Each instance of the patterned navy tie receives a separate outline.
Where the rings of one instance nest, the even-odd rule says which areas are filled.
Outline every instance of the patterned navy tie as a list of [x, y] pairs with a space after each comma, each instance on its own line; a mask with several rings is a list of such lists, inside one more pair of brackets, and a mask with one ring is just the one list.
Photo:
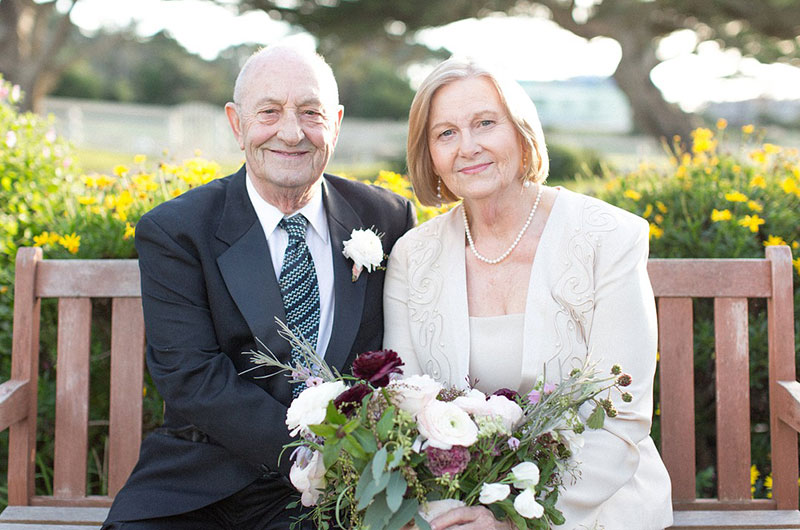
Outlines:
[[[289, 218], [282, 219], [278, 225], [288, 233], [289, 238], [280, 275], [279, 283], [288, 325], [291, 330], [301, 335], [316, 349], [320, 318], [320, 301], [318, 283], [313, 260], [305, 240], [307, 220], [303, 215], [299, 214]], [[302, 363], [302, 356], [298, 347], [293, 347], [291, 354], [291, 364]], [[292, 388], [294, 398], [304, 389], [304, 385], [296, 384]]]

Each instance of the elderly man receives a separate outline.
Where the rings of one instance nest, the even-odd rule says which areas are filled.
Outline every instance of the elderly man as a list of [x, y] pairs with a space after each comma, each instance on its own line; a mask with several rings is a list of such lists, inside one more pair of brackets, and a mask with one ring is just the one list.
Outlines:
[[258, 52], [247, 61], [236, 80], [233, 101], [224, 108], [246, 161], [239, 172], [191, 191], [152, 210], [137, 225], [136, 246], [139, 253], [149, 372], [165, 402], [164, 424], [143, 442], [139, 462], [113, 505], [104, 529], [286, 529], [298, 511], [285, 509], [296, 496], [288, 480], [288, 457], [278, 458], [284, 444], [291, 441], [283, 420], [294, 389], [285, 377], [258, 378], [267, 372], [254, 369], [246, 352], [259, 348], [258, 340], [287, 363], [293, 359], [290, 345], [278, 336], [275, 318], [301, 330], [330, 365], [344, 370], [358, 353], [381, 348], [383, 332], [382, 301], [383, 271], [374, 269], [353, 278], [353, 262], [343, 255], [343, 243], [354, 229], [371, 229], [382, 234], [383, 251], [388, 254], [396, 239], [414, 224], [414, 209], [407, 201], [384, 190], [323, 173], [336, 143], [343, 114], [333, 73], [320, 56], [278, 45]]

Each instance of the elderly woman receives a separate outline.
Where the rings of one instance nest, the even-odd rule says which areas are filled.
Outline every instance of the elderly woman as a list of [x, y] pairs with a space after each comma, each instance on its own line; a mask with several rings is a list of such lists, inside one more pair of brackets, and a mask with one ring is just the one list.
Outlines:
[[[385, 346], [401, 353], [407, 374], [424, 373], [445, 384], [464, 386], [468, 380], [487, 393], [504, 387], [528, 392], [542, 373], [559, 375], [559, 367], [590, 356], [604, 371], [617, 363], [633, 376], [631, 403], [619, 403], [619, 416], [607, 419], [603, 428], [584, 432], [585, 444], [578, 457], [581, 475], [575, 484], [568, 484], [557, 505], [566, 518], [565, 529], [602, 527], [606, 530], [645, 530], [666, 528], [672, 521], [669, 477], [650, 436], [657, 330], [653, 295], [647, 274], [648, 226], [643, 219], [593, 198], [543, 184], [548, 174], [548, 160], [542, 129], [534, 105], [517, 83], [505, 80], [472, 61], [449, 59], [438, 66], [420, 86], [409, 113], [408, 167], [417, 197], [426, 206], [461, 201], [457, 207], [407, 233], [396, 243], [389, 260], [384, 292]], [[488, 509], [478, 506], [455, 509], [433, 520], [433, 528], [514, 528], [509, 521], [496, 521]]]

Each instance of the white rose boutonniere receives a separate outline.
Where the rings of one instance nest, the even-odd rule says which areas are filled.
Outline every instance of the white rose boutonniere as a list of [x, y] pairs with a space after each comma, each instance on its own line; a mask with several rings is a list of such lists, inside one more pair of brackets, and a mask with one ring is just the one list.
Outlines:
[[382, 245], [380, 240], [381, 236], [371, 229], [353, 229], [351, 233], [351, 239], [343, 242], [344, 247], [343, 252], [344, 256], [353, 260], [352, 277], [352, 282], [356, 281], [365, 267], [369, 273], [376, 269], [381, 269], [380, 265], [385, 257]]

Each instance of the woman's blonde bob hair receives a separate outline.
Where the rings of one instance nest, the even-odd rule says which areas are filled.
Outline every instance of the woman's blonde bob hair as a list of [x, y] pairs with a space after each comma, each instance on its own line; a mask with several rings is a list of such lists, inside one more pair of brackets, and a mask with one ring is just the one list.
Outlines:
[[483, 77], [492, 82], [507, 113], [522, 141], [525, 155], [522, 180], [542, 183], [548, 176], [549, 162], [542, 128], [535, 105], [517, 82], [503, 77], [472, 59], [452, 57], [438, 65], [421, 84], [410, 107], [407, 152], [407, 165], [415, 194], [423, 205], [432, 206], [460, 200], [441, 182], [441, 199], [437, 194], [438, 177], [435, 173], [429, 147], [428, 124], [432, 100], [438, 89], [455, 81], [468, 78]]

